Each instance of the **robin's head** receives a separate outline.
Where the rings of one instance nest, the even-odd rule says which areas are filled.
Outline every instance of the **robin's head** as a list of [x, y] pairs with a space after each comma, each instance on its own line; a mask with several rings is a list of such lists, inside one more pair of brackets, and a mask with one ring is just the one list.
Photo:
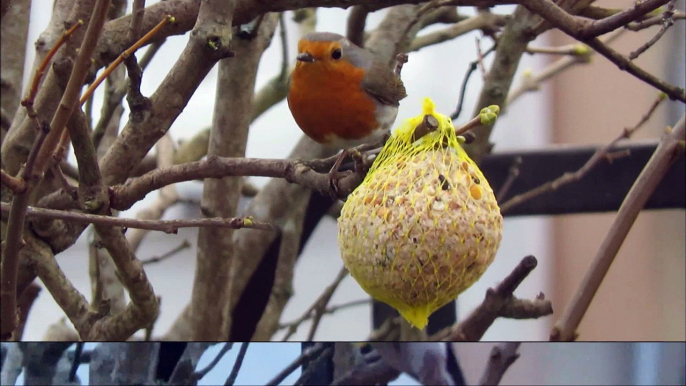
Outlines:
[[367, 55], [364, 50], [350, 42], [347, 38], [338, 34], [325, 32], [314, 32], [303, 37], [298, 44], [297, 67], [302, 68], [308, 66], [312, 66], [334, 68], [351, 64], [357, 67], [364, 67]]

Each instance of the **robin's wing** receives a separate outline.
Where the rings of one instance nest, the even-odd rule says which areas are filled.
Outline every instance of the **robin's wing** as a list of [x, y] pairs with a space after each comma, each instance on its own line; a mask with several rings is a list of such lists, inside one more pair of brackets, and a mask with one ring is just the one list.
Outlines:
[[399, 101], [407, 96], [405, 88], [401, 80], [393, 71], [383, 64], [379, 62], [373, 62], [363, 79], [362, 84], [362, 88], [381, 103], [386, 105], [399, 106]]

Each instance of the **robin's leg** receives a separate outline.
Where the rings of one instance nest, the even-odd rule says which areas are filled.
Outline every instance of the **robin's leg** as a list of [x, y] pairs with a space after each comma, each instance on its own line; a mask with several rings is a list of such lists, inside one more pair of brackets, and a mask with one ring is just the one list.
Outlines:
[[331, 190], [332, 196], [334, 199], [338, 199], [339, 186], [338, 185], [339, 173], [339, 169], [342, 163], [348, 154], [348, 149], [343, 149], [334, 163], [329, 173], [329, 182]]

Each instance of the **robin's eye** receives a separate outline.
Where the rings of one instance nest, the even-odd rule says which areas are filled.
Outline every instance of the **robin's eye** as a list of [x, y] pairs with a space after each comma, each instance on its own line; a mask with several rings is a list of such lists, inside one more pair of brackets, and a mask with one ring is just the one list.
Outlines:
[[338, 49], [334, 49], [336, 50], [332, 51], [331, 56], [334, 60], [338, 60], [341, 59], [342, 55], [342, 52], [340, 48]]

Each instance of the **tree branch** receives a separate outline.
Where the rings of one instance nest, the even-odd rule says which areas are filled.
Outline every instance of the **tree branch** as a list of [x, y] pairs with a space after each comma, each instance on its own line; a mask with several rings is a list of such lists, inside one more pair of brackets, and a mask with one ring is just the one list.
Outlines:
[[[128, 218], [124, 218], [48, 209], [33, 207], [27, 207], [26, 217], [31, 218], [58, 219], [66, 221], [87, 224], [92, 224], [114, 226], [130, 228], [161, 231], [167, 233], [177, 233], [178, 229], [196, 227], [204, 228], [208, 227], [227, 228], [231, 229], [252, 228], [262, 230], [277, 230], [271, 225], [266, 223], [254, 221], [248, 218], [224, 218], [218, 217], [214, 218], [192, 219], [168, 220], [145, 220]], [[10, 205], [6, 203], [0, 203], [0, 207], [4, 215], [10, 212]]]
[[195, 372], [194, 374], [194, 378], [196, 381], [201, 379], [209, 373], [219, 362], [228, 351], [230, 351], [233, 346], [233, 342], [226, 342], [222, 347], [218, 353], [212, 361], [204, 368]]
[[[129, 179], [125, 184], [114, 186], [110, 189], [112, 209], [125, 210], [144, 197], [148, 193], [173, 183], [198, 179], [211, 178], [220, 178], [230, 176], [257, 176], [282, 178], [289, 182], [298, 184], [308, 188], [328, 194], [330, 189], [327, 175], [313, 170], [302, 161], [297, 160], [236, 158], [208, 156], [206, 160], [172, 166], [168, 168], [154, 170], [140, 177]], [[339, 182], [341, 195], [348, 195], [362, 181], [362, 177], [355, 174], [346, 174]]]
[[337, 288], [344, 278], [348, 276], [348, 271], [344, 266], [339, 272], [333, 282], [326, 288], [309, 308], [297, 319], [293, 322], [289, 324], [288, 329], [281, 341], [286, 341], [294, 334], [301, 323], [311, 318], [314, 319], [312, 326], [308, 335], [307, 341], [312, 341], [318, 325], [319, 321], [324, 313], [327, 305]]
[[599, 40], [596, 36], [609, 32], [646, 14], [662, 5], [666, 4], [669, 0], [649, 0], [639, 3], [633, 8], [619, 13], [604, 19], [589, 24], [584, 19], [577, 19], [569, 14], [549, 0], [521, 0], [521, 4], [542, 17], [567, 34], [585, 43], [612, 62], [621, 70], [626, 71], [637, 78], [667, 94], [671, 99], [686, 102], [686, 95], [683, 88], [677, 87], [661, 80], [632, 63], [629, 59], [615, 51]]
[[519, 357], [518, 349], [521, 344], [520, 342], [508, 342], [504, 343], [499, 343], [491, 349], [486, 367], [479, 382], [479, 385], [497, 385], [501, 382], [502, 377], [507, 370]]
[[450, 40], [467, 33], [476, 30], [496, 30], [500, 27], [504, 26], [509, 20], [509, 15], [502, 15], [494, 14], [490, 12], [483, 11], [474, 16], [460, 21], [445, 29], [417, 37], [412, 41], [409, 50], [411, 52], [420, 50], [425, 47], [441, 43]]
[[233, 367], [230, 374], [225, 383], [225, 386], [233, 386], [240, 370], [242, 363], [247, 351], [250, 342], [242, 342], [240, 349]]
[[26, 191], [27, 186], [24, 180], [20, 178], [13, 177], [7, 173], [4, 169], [0, 170], [1, 180], [2, 184], [6, 186], [15, 194], [20, 194]]
[[671, 165], [684, 152], [684, 141], [686, 137], [686, 115], [683, 115], [674, 128], [664, 135], [652, 156], [632, 186], [619, 209], [616, 217], [572, 300], [565, 310], [561, 318], [551, 332], [550, 339], [557, 341], [575, 340], [577, 336], [577, 329], [619, 250], [634, 222], [648, 199], [662, 179]]
[[661, 102], [665, 99], [663, 95], [659, 95], [653, 103], [647, 113], [643, 115], [639, 122], [632, 128], [624, 128], [619, 136], [603, 147], [597, 150], [582, 167], [573, 172], [568, 172], [556, 179], [543, 184], [527, 192], [519, 194], [511, 198], [500, 205], [501, 213], [505, 213], [514, 207], [547, 192], [554, 191], [567, 184], [581, 180], [596, 166], [604, 160], [608, 160], [608, 154], [616, 145], [621, 139], [627, 139], [645, 123], [650, 118]]
[[305, 362], [311, 360], [321, 354], [323, 355], [323, 352], [332, 349], [325, 346], [321, 343], [314, 344], [315, 345], [304, 350], [295, 360], [268, 382], [267, 381], [266, 385], [275, 386], [280, 384], [288, 376]]
[[519, 285], [537, 265], [537, 259], [532, 256], [526, 256], [515, 268], [495, 289], [488, 288], [484, 301], [464, 320], [458, 324], [448, 327], [431, 337], [430, 340], [456, 341], [479, 341], [488, 329], [498, 317], [504, 317], [520, 319], [527, 318], [536, 318], [552, 314], [552, 306], [549, 300], [545, 300], [541, 294], [533, 301], [524, 301], [516, 298], [513, 294]]
[[360, 47], [364, 47], [364, 36], [366, 21], [369, 11], [364, 5], [357, 5], [352, 8], [348, 17], [347, 23], [346, 36], [349, 41]]
[[630, 53], [629, 60], [633, 60], [649, 49], [651, 46], [655, 44], [674, 23], [674, 19], [673, 19], [675, 4], [675, 0], [671, 0], [667, 5], [667, 9], [663, 12], [662, 17], [662, 25], [659, 31], [655, 35], [655, 36], [648, 41], [643, 45], [636, 50]]

